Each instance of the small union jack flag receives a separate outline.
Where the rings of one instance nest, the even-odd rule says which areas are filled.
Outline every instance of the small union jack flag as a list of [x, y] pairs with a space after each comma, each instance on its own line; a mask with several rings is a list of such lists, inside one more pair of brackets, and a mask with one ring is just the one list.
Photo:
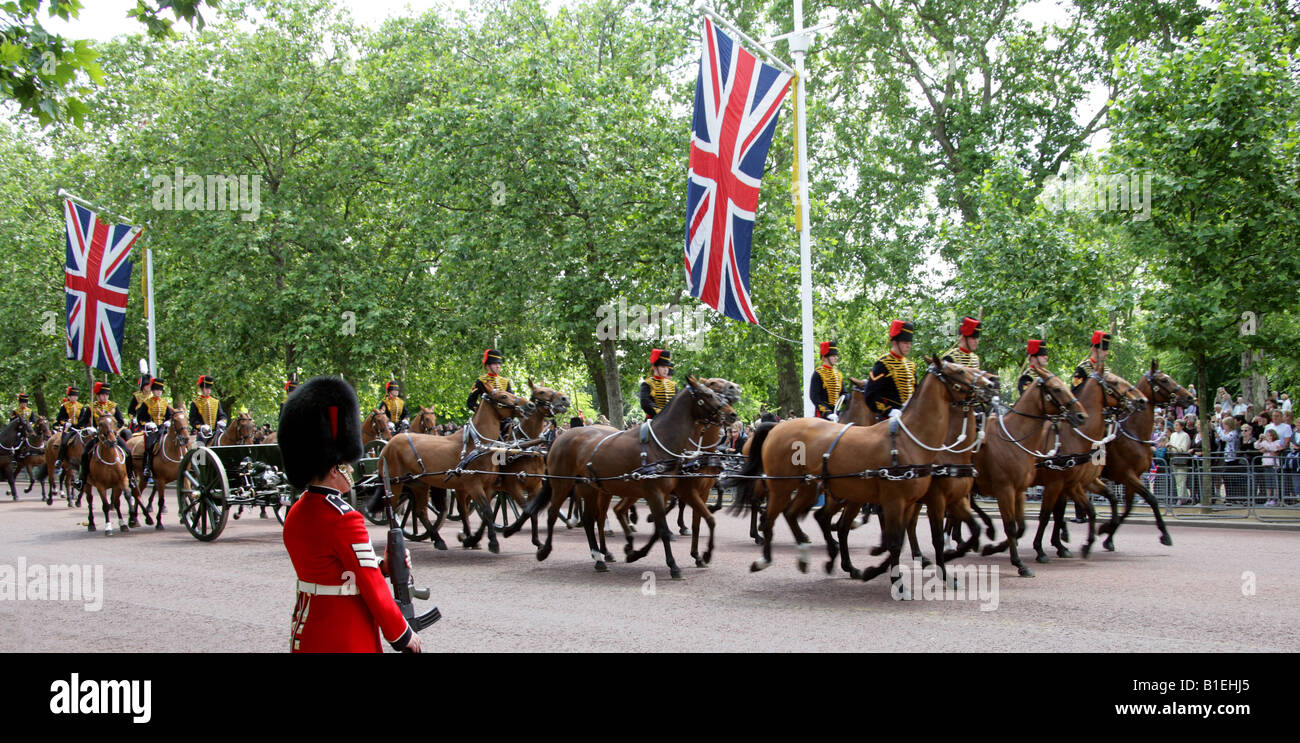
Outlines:
[[779, 109], [788, 91], [793, 76], [758, 60], [705, 17], [701, 63], [697, 82], [688, 175], [685, 254], [687, 280], [691, 295], [729, 317], [758, 324], [750, 299], [749, 273], [751, 245], [761, 179], [769, 146], [778, 120]]
[[89, 366], [115, 374], [121, 374], [121, 347], [124, 331], [128, 293], [132, 269], [130, 250], [142, 230], [130, 225], [103, 223], [94, 211], [65, 199], [66, 253], [65, 287], [67, 320], [66, 358], [80, 360]]

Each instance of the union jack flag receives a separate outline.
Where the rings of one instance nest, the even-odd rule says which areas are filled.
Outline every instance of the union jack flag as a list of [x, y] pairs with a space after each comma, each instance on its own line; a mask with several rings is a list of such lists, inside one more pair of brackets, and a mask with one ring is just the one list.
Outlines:
[[130, 251], [141, 230], [130, 225], [103, 223], [95, 212], [65, 199], [66, 254], [65, 291], [67, 319], [66, 356], [101, 370], [121, 374], [121, 350], [132, 265]]
[[685, 267], [691, 295], [729, 317], [752, 323], [758, 322], [750, 300], [749, 271], [753, 229], [765, 159], [792, 76], [758, 60], [705, 17], [702, 55], [696, 90], [688, 176], [685, 251]]

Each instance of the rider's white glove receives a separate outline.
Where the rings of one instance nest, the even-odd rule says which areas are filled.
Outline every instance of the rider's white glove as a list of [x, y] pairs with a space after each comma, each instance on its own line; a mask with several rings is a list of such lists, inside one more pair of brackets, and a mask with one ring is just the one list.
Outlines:
[[826, 417], [826, 419], [832, 422], [838, 422], [838, 415], [834, 413], [829, 413]]

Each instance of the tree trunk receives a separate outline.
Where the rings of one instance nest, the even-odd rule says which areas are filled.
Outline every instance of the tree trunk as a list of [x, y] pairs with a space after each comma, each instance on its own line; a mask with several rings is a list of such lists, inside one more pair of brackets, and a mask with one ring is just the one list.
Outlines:
[[613, 418], [610, 413], [605, 386], [603, 382], [603, 366], [601, 354], [594, 345], [587, 343], [582, 343], [582, 352], [589, 376], [596, 394], [596, 407], [598, 412], [604, 413], [612, 422]]
[[1258, 361], [1262, 360], [1262, 354], [1257, 351], [1242, 351], [1242, 376], [1240, 380], [1242, 393], [1246, 403], [1252, 406], [1255, 414], [1262, 413], [1269, 389], [1267, 378], [1256, 370]]
[[36, 407], [37, 414], [48, 419], [52, 418], [47, 411], [47, 405], [43, 387], [48, 383], [48, 377], [44, 372], [37, 376], [36, 383], [32, 390], [32, 397]]
[[774, 347], [777, 370], [777, 397], [778, 415], [783, 418], [791, 416], [801, 417], [803, 409], [797, 352], [794, 346], [784, 342], [778, 342]]
[[623, 400], [621, 392], [621, 381], [616, 353], [616, 341], [612, 339], [601, 340], [601, 351], [603, 370], [603, 378], [607, 403], [606, 415], [615, 428], [623, 428], [624, 424], [623, 411]]

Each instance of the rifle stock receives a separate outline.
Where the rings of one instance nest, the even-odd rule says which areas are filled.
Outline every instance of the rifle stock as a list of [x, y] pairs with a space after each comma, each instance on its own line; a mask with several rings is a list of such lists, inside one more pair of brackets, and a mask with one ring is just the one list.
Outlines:
[[435, 607], [420, 615], [416, 615], [413, 600], [413, 594], [425, 600], [429, 595], [428, 589], [414, 589], [410, 571], [405, 561], [405, 543], [404, 536], [398, 524], [390, 501], [385, 497], [385, 509], [389, 527], [387, 543], [388, 569], [390, 581], [394, 591], [394, 598], [402, 614], [414, 631], [419, 632], [441, 619], [440, 611]]

